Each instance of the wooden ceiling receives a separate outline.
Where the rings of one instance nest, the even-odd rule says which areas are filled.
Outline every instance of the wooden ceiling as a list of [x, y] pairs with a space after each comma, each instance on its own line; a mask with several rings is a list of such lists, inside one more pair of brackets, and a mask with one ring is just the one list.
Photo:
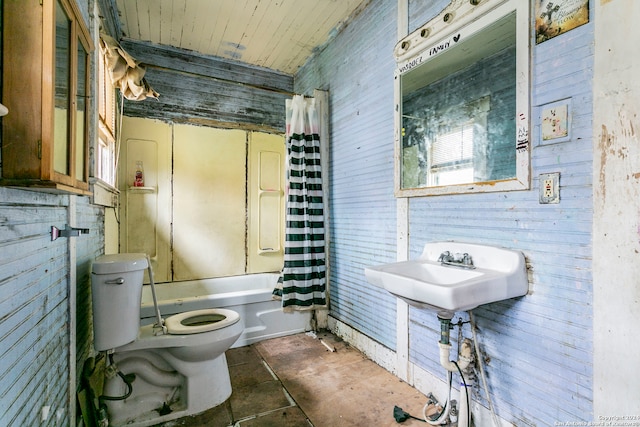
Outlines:
[[294, 74], [316, 50], [320, 48], [344, 27], [370, 0], [108, 0], [117, 15], [116, 31], [121, 32], [117, 36], [196, 51], [200, 53], [230, 59], [287, 73]]

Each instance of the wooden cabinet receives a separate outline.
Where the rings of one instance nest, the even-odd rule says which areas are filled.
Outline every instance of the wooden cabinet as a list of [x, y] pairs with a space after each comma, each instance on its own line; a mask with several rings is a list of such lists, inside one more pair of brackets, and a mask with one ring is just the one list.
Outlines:
[[89, 194], [88, 175], [89, 84], [90, 70], [90, 53], [93, 48], [90, 36], [75, 0], [21, 0], [3, 2], [3, 94], [2, 103], [9, 108], [9, 114], [2, 119], [2, 185], [28, 187], [45, 191]]

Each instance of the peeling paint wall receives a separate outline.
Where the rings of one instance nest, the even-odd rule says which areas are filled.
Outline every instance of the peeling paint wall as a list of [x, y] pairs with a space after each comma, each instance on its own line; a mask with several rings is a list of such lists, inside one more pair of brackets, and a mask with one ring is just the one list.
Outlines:
[[[103, 222], [103, 208], [90, 205], [88, 197], [62, 196], [0, 187], [0, 342], [0, 426], [71, 425], [75, 415], [69, 412], [75, 407], [75, 387], [72, 391], [69, 384], [75, 377], [76, 365], [79, 373], [84, 361], [92, 351], [92, 333], [90, 293], [90, 262], [102, 252], [104, 244]], [[90, 229], [90, 234], [77, 237], [73, 241], [64, 237], [51, 242], [50, 229], [52, 225], [61, 229], [71, 222], [72, 226]], [[51, 406], [50, 418], [41, 422], [40, 416], [41, 406]], [[77, 313], [75, 320], [69, 318], [72, 291]], [[71, 361], [70, 340], [75, 340], [75, 363]], [[72, 243], [75, 260], [70, 258]]]
[[[92, 354], [92, 336], [90, 280], [90, 262], [104, 251], [104, 208], [90, 204], [89, 197], [50, 194], [4, 187], [0, 189], [0, 426], [60, 426], [75, 425], [76, 387], [79, 381], [78, 375], [86, 358]], [[73, 239], [61, 238], [51, 242], [51, 225], [63, 230], [67, 224], [73, 227], [90, 229], [90, 233]], [[87, 22], [93, 22], [89, 7], [93, 0], [79, 0], [80, 9]], [[49, 406], [50, 410], [46, 420], [40, 419], [43, 406]], [[90, 137], [96, 134], [93, 126], [89, 131]], [[97, 31], [96, 25], [88, 25], [93, 31]]]
[[229, 127], [250, 130], [264, 130], [274, 132], [283, 132], [285, 124], [285, 99], [291, 95], [293, 84], [293, 77], [283, 73], [220, 58], [202, 55], [192, 51], [127, 39], [122, 42], [123, 47], [137, 60], [145, 64], [147, 70], [145, 77], [151, 86], [160, 93], [160, 98], [138, 102], [125, 100], [124, 114], [128, 116], [216, 127]]
[[[490, 393], [498, 416], [516, 425], [545, 426], [564, 422], [589, 421], [593, 419], [593, 374], [592, 359], [593, 297], [591, 259], [592, 199], [592, 142], [591, 133], [593, 49], [593, 26], [592, 22], [537, 45], [531, 42], [531, 122], [530, 149], [532, 180], [530, 190], [493, 194], [461, 195], [414, 199], [410, 200], [410, 257], [415, 257], [421, 252], [424, 242], [434, 240], [453, 240], [507, 247], [524, 252], [529, 272], [530, 295], [479, 307], [473, 311], [478, 327], [478, 341], [484, 358]], [[444, 380], [444, 370], [439, 366], [437, 346], [440, 325], [433, 313], [410, 309], [410, 357], [413, 362]], [[569, 104], [571, 129], [569, 137], [555, 141], [543, 141], [541, 134], [541, 111], [558, 103]], [[539, 174], [560, 172], [560, 204], [539, 204]], [[472, 395], [478, 402], [488, 407], [486, 393], [478, 386]], [[471, 338], [470, 329], [464, 326], [462, 336]], [[465, 322], [466, 314], [458, 315]]]
[[331, 147], [329, 168], [330, 202], [330, 295], [331, 315], [394, 350], [396, 345], [396, 298], [382, 290], [365, 284], [363, 270], [365, 266], [393, 262], [396, 256], [396, 208], [393, 193], [393, 105], [394, 87], [393, 74], [395, 63], [393, 56], [395, 41], [397, 14], [395, 0], [373, 1], [313, 60], [307, 63], [295, 78], [295, 92], [311, 95], [316, 88], [329, 91], [329, 99]]
[[595, 43], [593, 136], [594, 156], [593, 168], [594, 182], [593, 270], [594, 274], [594, 410], [597, 421], [603, 417], [636, 416], [629, 421], [638, 422], [638, 384], [640, 380], [640, 365], [632, 360], [640, 351], [640, 346], [637, 341], [640, 318], [640, 143], [638, 136], [640, 105], [639, 55], [640, 33], [637, 26], [640, 19], [640, 3], [633, 0], [595, 1]]
[[[522, 251], [527, 259], [531, 291], [528, 296], [475, 309], [480, 345], [485, 358], [490, 391], [498, 416], [514, 425], [545, 426], [561, 422], [589, 421], [593, 419], [593, 294], [591, 264], [592, 244], [592, 136], [593, 21], [537, 46], [531, 38], [531, 189], [526, 191], [413, 198], [409, 200], [409, 258], [417, 257], [426, 241], [453, 240], [502, 246]], [[396, 351], [396, 335], [407, 331], [396, 331], [395, 302], [366, 282], [363, 271], [364, 266], [396, 261], [396, 200], [393, 196], [393, 143], [392, 78], [395, 65], [389, 46], [395, 45], [396, 29], [388, 20], [396, 21], [396, 0], [373, 3], [296, 75], [295, 90], [306, 93], [317, 87], [330, 91], [332, 146], [330, 168], [332, 229], [331, 234], [331, 316]], [[416, 371], [423, 370], [444, 383], [445, 375], [438, 356], [439, 324], [433, 312], [409, 308], [409, 357]], [[570, 104], [571, 133], [567, 139], [541, 144], [540, 117], [542, 109], [559, 101]], [[409, 29], [415, 29], [440, 12], [449, 1], [409, 1]], [[560, 204], [539, 205], [538, 174], [560, 172]], [[485, 392], [476, 386], [474, 399], [487, 407]], [[469, 325], [463, 326], [463, 336], [470, 337]], [[453, 331], [454, 347], [458, 335]]]

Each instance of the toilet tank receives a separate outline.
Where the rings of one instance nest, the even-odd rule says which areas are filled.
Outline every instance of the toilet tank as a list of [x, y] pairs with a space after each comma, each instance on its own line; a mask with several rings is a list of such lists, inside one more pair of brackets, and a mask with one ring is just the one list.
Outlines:
[[148, 263], [146, 255], [141, 253], [125, 253], [98, 256], [92, 265], [91, 285], [92, 291], [94, 342], [94, 348], [98, 351], [109, 350], [136, 341], [140, 324], [140, 314], [141, 298], [144, 270], [148, 268]]

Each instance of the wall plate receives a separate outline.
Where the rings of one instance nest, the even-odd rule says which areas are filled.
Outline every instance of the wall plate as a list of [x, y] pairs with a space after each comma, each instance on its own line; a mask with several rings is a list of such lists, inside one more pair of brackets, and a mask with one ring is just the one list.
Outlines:
[[538, 145], [549, 145], [572, 140], [571, 132], [572, 124], [572, 98], [565, 99], [543, 105], [538, 108], [538, 114], [539, 136]]

